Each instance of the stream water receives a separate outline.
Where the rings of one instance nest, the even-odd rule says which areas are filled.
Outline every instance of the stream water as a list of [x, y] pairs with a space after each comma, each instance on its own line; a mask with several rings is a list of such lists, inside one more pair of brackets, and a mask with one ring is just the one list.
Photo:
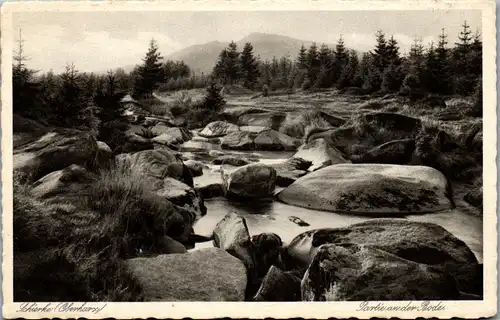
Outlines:
[[[368, 217], [319, 211], [288, 205], [278, 201], [265, 201], [259, 200], [243, 203], [234, 202], [222, 197], [204, 200], [207, 208], [207, 215], [201, 218], [194, 226], [195, 232], [202, 235], [210, 236], [217, 223], [229, 212], [236, 212], [246, 219], [250, 234], [254, 235], [265, 232], [277, 233], [282, 239], [284, 243], [290, 242], [294, 237], [303, 232], [311, 229], [343, 227], [348, 225], [365, 221], [371, 219]], [[405, 217], [411, 220], [434, 223], [441, 226], [466, 243], [481, 263], [483, 256], [483, 222], [481, 216], [472, 212], [469, 206], [460, 199], [455, 199], [457, 205], [456, 209], [435, 213], [419, 215], [409, 215]], [[233, 154], [257, 158], [259, 162], [269, 164], [282, 162], [291, 157], [293, 153], [287, 152], [253, 152], [229, 152]], [[195, 178], [195, 185], [221, 182], [220, 170], [221, 166], [211, 164], [202, 160], [209, 167], [204, 170], [204, 175]], [[309, 226], [300, 226], [289, 220], [293, 216], [298, 217], [309, 224]], [[220, 150], [220, 146], [214, 143], [205, 145], [208, 150], [213, 149]], [[199, 243], [195, 249], [212, 245], [210, 241], [205, 243]]]

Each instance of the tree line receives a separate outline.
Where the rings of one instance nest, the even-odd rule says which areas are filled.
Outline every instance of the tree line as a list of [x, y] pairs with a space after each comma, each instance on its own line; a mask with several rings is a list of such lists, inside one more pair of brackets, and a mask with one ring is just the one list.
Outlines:
[[417, 95], [425, 93], [471, 95], [481, 83], [482, 65], [482, 41], [479, 32], [473, 35], [469, 25], [465, 21], [454, 45], [448, 44], [448, 36], [443, 28], [437, 43], [430, 43], [426, 48], [420, 39], [415, 39], [408, 53], [402, 55], [398, 42], [393, 36], [389, 37], [380, 29], [376, 34], [376, 44], [373, 50], [362, 54], [347, 48], [341, 36], [333, 49], [324, 44], [319, 46], [315, 43], [308, 47], [302, 46], [295, 59], [285, 56], [279, 58], [275, 57], [270, 61], [262, 61], [254, 55], [252, 43], [245, 43], [243, 50], [239, 53], [236, 43], [232, 42], [220, 53], [213, 70], [213, 76], [223, 84], [240, 84], [249, 89], [253, 89], [264, 86], [272, 90], [301, 88], [306, 89], [335, 88], [341, 89], [355, 87], [366, 93], [384, 92]]

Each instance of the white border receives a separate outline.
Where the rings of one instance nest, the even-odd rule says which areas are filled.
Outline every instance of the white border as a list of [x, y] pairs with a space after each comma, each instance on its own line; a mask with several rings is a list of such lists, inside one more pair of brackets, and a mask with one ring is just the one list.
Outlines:
[[[474, 318], [493, 316], [497, 311], [497, 236], [496, 201], [497, 197], [496, 182], [497, 174], [496, 161], [496, 62], [495, 1], [393, 1], [389, 2], [375, 1], [326, 1], [322, 0], [310, 1], [270, 1], [266, 0], [248, 1], [189, 0], [185, 1], [153, 2], [82, 2], [4, 2], [1, 8], [2, 88], [1, 94], [2, 100], [2, 165], [3, 283], [3, 318], [73, 318], [82, 317], [93, 319], [110, 317], [124, 319], [153, 317], [160, 318], [218, 318], [222, 317], [243, 318], [283, 318], [302, 317], [307, 318], [354, 317], [358, 318], [385, 317], [413, 318], [418, 317], [430, 317], [449, 318], [453, 317]], [[12, 110], [11, 100], [12, 22], [12, 13], [24, 11], [185, 11], [313, 11], [324, 10], [339, 11], [362, 10], [436, 10], [476, 9], [482, 11], [484, 116], [483, 117], [483, 168], [484, 212], [483, 219], [484, 301], [447, 301], [440, 304], [446, 307], [446, 311], [410, 312], [365, 312], [359, 311], [360, 302], [296, 302], [292, 303], [244, 302], [201, 302], [93, 303], [86, 306], [104, 307], [100, 313], [70, 313], [54, 311], [49, 313], [36, 313], [18, 312], [21, 303], [13, 303], [12, 250]], [[408, 301], [382, 302], [388, 306], [406, 306]], [[419, 305], [418, 301], [411, 305]], [[38, 302], [39, 306], [46, 305]]]

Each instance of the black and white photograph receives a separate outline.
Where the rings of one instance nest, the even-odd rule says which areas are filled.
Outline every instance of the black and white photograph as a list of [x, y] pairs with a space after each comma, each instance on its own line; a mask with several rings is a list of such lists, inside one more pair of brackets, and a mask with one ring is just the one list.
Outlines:
[[414, 312], [446, 311], [467, 318], [467, 308], [446, 307], [446, 302], [495, 303], [476, 312], [496, 311], [496, 166], [496, 89], [495, 42], [490, 27], [494, 22], [494, 2], [483, 1], [456, 8], [362, 8], [292, 10], [290, 6], [271, 10], [204, 10], [126, 9], [110, 6], [105, 10], [20, 10], [9, 10], [9, 25], [2, 24], [2, 79], [9, 78], [10, 87], [2, 89], [2, 155], [4, 184], [11, 180], [9, 196], [3, 188], [4, 270], [11, 273], [3, 288], [9, 292], [12, 313], [86, 316], [119, 316], [105, 312], [117, 302], [243, 302], [231, 308], [256, 309], [268, 302], [288, 308], [301, 307], [280, 302], [355, 302], [352, 308], [371, 317], [394, 301]]

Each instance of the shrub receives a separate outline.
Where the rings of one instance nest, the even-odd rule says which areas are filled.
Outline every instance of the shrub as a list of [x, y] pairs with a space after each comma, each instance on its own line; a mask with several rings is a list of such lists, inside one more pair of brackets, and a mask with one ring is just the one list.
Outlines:
[[262, 87], [262, 96], [264, 97], [268, 97], [269, 95], [269, 86], [266, 84], [265, 83]]

